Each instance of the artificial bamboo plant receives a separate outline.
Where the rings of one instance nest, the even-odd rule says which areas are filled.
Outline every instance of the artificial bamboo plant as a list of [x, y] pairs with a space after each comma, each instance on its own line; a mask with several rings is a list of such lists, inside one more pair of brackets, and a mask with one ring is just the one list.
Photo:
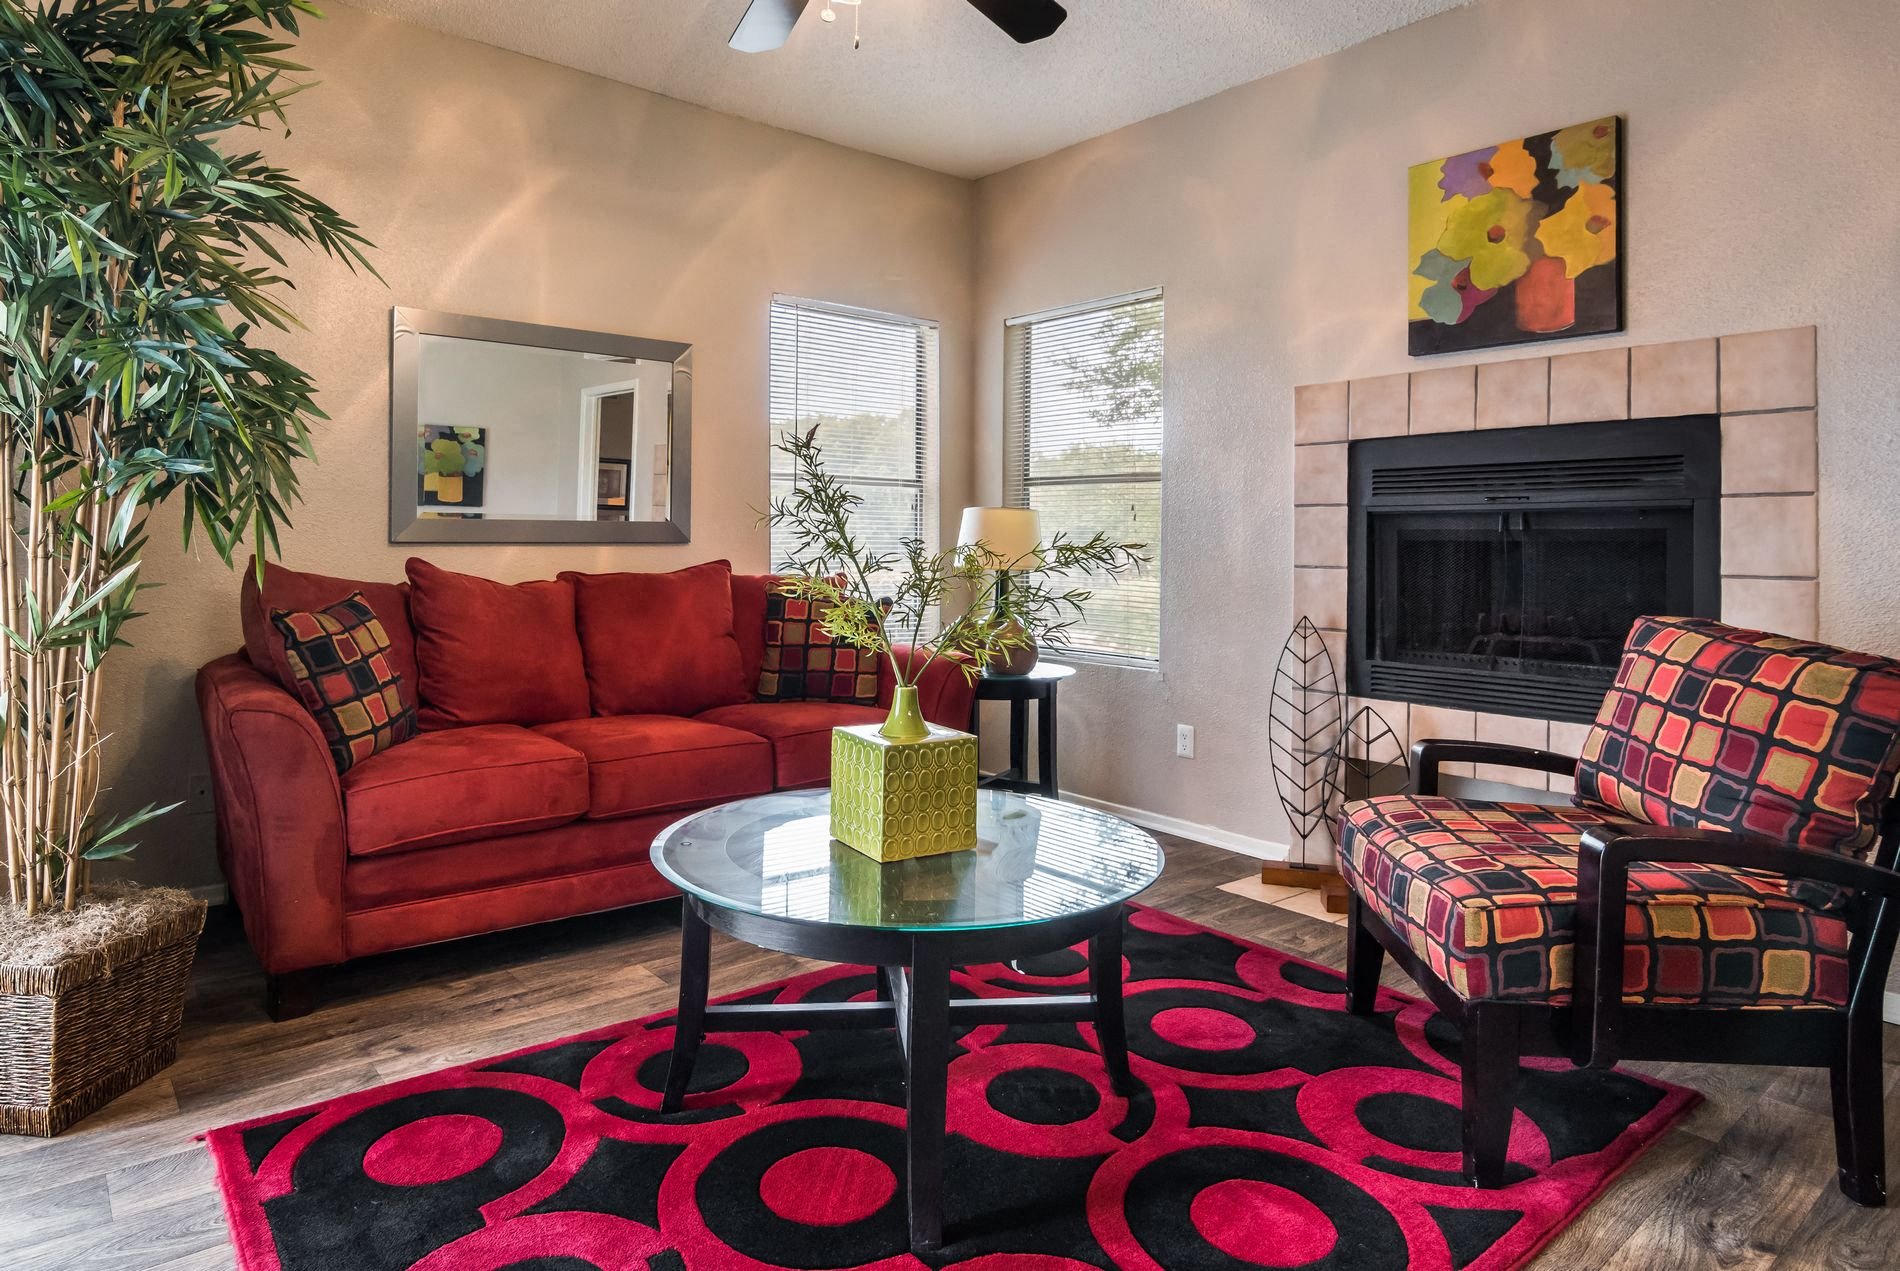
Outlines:
[[182, 506], [185, 546], [199, 534], [227, 564], [248, 544], [261, 560], [273, 551], [298, 487], [295, 464], [310, 455], [309, 422], [320, 417], [307, 374], [258, 342], [259, 329], [295, 323], [281, 299], [284, 242], [302, 243], [364, 269], [366, 242], [353, 225], [242, 141], [248, 131], [288, 129], [283, 104], [300, 86], [287, 77], [305, 69], [285, 59], [300, 16], [317, 14], [301, 0], [0, 0], [0, 467], [7, 475], [5, 554], [0, 555], [0, 710], [5, 717], [0, 769], [9, 901], [28, 910], [72, 909], [86, 890], [90, 862], [128, 851], [130, 831], [167, 809], [150, 807], [112, 819], [100, 812], [102, 669], [135, 611], [149, 512], [174, 496]]
[[[1119, 575], [1146, 562], [1146, 544], [1118, 542], [1100, 531], [1083, 540], [1056, 532], [1032, 556], [1008, 561], [983, 545], [933, 552], [915, 536], [901, 540], [897, 553], [872, 551], [852, 528], [853, 514], [863, 500], [824, 468], [819, 426], [784, 431], [776, 447], [793, 462], [790, 492], [772, 502], [767, 521], [789, 532], [794, 545], [779, 567], [785, 592], [817, 602], [824, 614], [820, 624], [831, 638], [886, 659], [895, 679], [894, 720], [907, 698], [914, 713], [916, 685], [931, 663], [948, 656], [965, 676], [975, 677], [984, 665], [1032, 643], [1061, 648], [1064, 633], [1079, 620], [1092, 593], [1074, 580]], [[932, 631], [930, 622], [939, 615], [943, 623]], [[945, 608], [964, 601], [954, 615]]]

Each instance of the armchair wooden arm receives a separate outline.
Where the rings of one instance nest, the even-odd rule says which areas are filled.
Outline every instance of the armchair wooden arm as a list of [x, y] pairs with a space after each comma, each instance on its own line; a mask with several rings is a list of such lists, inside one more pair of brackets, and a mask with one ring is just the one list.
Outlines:
[[1711, 864], [1754, 870], [1851, 889], [1858, 894], [1849, 921], [1854, 934], [1849, 956], [1851, 1032], [1859, 1028], [1862, 1017], [1877, 1031], [1885, 977], [1900, 931], [1900, 873], [1834, 852], [1793, 848], [1725, 831], [1636, 825], [1598, 826], [1585, 832], [1580, 842], [1574, 986], [1576, 1062], [1608, 1067], [1621, 1055], [1622, 994], [1629, 867], [1640, 862]]
[[1446, 763], [1468, 762], [1510, 767], [1574, 777], [1578, 759], [1544, 750], [1501, 743], [1432, 739], [1423, 739], [1414, 743], [1411, 749], [1415, 791], [1422, 796], [1436, 796], [1439, 791], [1439, 767]]

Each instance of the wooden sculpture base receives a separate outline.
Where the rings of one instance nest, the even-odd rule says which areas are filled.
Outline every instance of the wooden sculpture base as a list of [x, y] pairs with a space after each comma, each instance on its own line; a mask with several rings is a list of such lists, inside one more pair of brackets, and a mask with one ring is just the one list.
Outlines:
[[1314, 865], [1290, 864], [1268, 864], [1261, 867], [1262, 885], [1299, 887], [1317, 889], [1321, 892], [1323, 906], [1329, 914], [1344, 914], [1347, 910], [1347, 890], [1342, 877], [1333, 868]]

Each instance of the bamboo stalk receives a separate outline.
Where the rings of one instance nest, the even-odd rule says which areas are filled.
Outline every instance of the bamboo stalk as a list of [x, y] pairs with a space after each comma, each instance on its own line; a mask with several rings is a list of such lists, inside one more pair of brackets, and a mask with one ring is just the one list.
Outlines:
[[[0, 721], [0, 790], [4, 790], [4, 835], [8, 875], [9, 903], [20, 904], [24, 902], [25, 866], [18, 839], [21, 826], [15, 779], [18, 769], [15, 746], [19, 739], [17, 719], [18, 696], [16, 654], [12, 640], [0, 640], [0, 690], [6, 694], [6, 717]], [[5, 471], [5, 514], [0, 520], [5, 532], [0, 534], [0, 604], [4, 606], [5, 626], [17, 630], [15, 615], [16, 575], [16, 500], [14, 496], [15, 453], [13, 432], [10, 426], [0, 433], [0, 467]]]
[[[52, 679], [48, 703], [51, 716], [50, 756], [46, 798], [49, 817], [47, 836], [50, 843], [61, 845], [60, 852], [66, 858], [64, 872], [68, 882], [65, 909], [73, 908], [70, 882], [72, 875], [70, 860], [73, 842], [71, 817], [60, 816], [66, 788], [72, 785], [73, 765], [68, 756], [68, 738], [76, 702], [70, 681], [74, 668], [71, 648], [60, 648], [52, 657]], [[69, 544], [63, 578], [55, 580], [62, 596], [78, 574], [81, 547], [79, 535], [73, 534]]]
[[[96, 797], [98, 777], [97, 746], [92, 742], [103, 660], [98, 660], [88, 669], [82, 662], [73, 697], [76, 734], [74, 739], [70, 792], [66, 821], [67, 862], [63, 903], [66, 910], [74, 909], [87, 868], [83, 853], [87, 845], [82, 836]], [[87, 504], [87, 537], [89, 542], [83, 586], [88, 593], [100, 583], [101, 521], [116, 512], [116, 503], [94, 498]]]
[[[28, 634], [26, 655], [27, 688], [23, 721], [27, 729], [24, 780], [24, 846], [28, 854], [29, 883], [25, 900], [28, 917], [37, 914], [42, 898], [51, 892], [48, 862], [40, 851], [44, 761], [41, 731], [43, 717], [43, 660], [38, 637]], [[27, 543], [28, 594], [36, 596], [43, 614], [48, 561], [44, 543], [45, 495], [46, 477], [39, 465], [43, 452], [46, 404], [44, 386], [36, 400], [33, 424]], [[53, 313], [50, 307], [43, 312], [40, 337], [40, 355], [43, 361], [50, 358]]]

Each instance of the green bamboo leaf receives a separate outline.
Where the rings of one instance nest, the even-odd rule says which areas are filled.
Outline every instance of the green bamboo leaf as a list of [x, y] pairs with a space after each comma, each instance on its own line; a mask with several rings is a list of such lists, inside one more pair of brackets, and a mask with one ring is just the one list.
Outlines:
[[114, 842], [133, 830], [175, 810], [183, 805], [181, 801], [163, 805], [150, 804], [124, 817], [93, 835], [92, 842], [95, 847]]

